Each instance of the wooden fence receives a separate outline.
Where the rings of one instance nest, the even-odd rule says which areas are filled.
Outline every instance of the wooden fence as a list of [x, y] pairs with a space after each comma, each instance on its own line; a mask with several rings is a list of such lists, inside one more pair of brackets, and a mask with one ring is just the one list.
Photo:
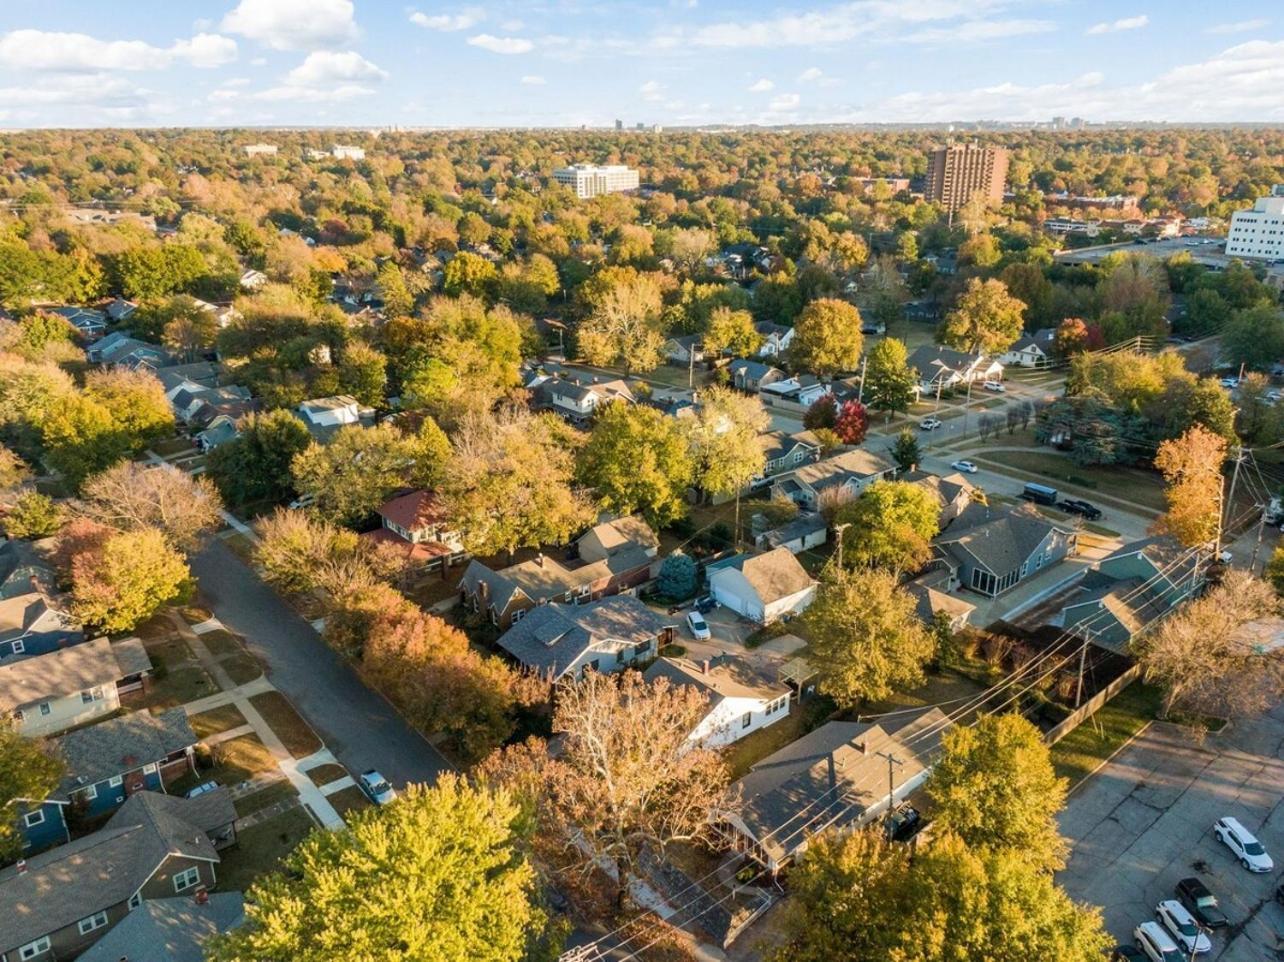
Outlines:
[[1045, 734], [1045, 742], [1049, 745], [1054, 744], [1102, 707], [1121, 690], [1140, 676], [1142, 670], [1140, 664], [1134, 664], [1100, 691]]

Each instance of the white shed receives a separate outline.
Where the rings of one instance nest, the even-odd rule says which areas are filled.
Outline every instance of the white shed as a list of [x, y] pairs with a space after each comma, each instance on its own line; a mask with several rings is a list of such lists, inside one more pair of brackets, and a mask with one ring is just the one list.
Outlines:
[[755, 622], [766, 624], [785, 616], [801, 612], [809, 605], [815, 594], [817, 582], [811, 578], [787, 547], [779, 547], [759, 555], [741, 555], [715, 564], [708, 574], [711, 593], [718, 603]]

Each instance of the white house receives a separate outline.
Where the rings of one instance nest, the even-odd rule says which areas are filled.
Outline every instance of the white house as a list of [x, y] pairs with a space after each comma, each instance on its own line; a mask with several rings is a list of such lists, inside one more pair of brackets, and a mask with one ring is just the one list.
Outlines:
[[817, 585], [787, 547], [780, 547], [759, 555], [739, 555], [707, 566], [710, 591], [718, 603], [755, 622], [765, 624], [802, 611], [813, 601]]
[[744, 667], [725, 657], [698, 663], [685, 659], [660, 658], [647, 669], [643, 676], [649, 684], [663, 677], [671, 684], [695, 688], [709, 699], [708, 711], [687, 737], [689, 742], [711, 748], [723, 747], [788, 716], [791, 690], [786, 686], [768, 683], [754, 676]]
[[935, 345], [923, 345], [915, 350], [907, 360], [908, 366], [917, 372], [921, 388], [924, 393], [935, 393], [939, 387], [947, 388], [980, 380], [1001, 379], [1003, 375], [1003, 365], [998, 361], [979, 354], [970, 354]]
[[1004, 366], [1015, 366], [1027, 368], [1042, 368], [1048, 366], [1054, 359], [1055, 328], [1043, 328], [1030, 335], [1024, 335], [1015, 342], [996, 360]]
[[764, 404], [769, 407], [793, 404], [800, 409], [807, 409], [831, 389], [812, 375], [802, 375], [759, 385], [759, 394]]
[[134, 669], [143, 666], [128, 663], [135, 659], [135, 645], [118, 649], [104, 637], [33, 657], [10, 660], [0, 666], [0, 713], [12, 717], [19, 732], [27, 736], [47, 735], [80, 725], [116, 711], [120, 707], [118, 682], [137, 673]]
[[576, 381], [569, 375], [537, 378], [527, 386], [533, 390], [534, 404], [538, 407], [552, 410], [575, 423], [583, 422], [592, 416], [601, 404], [616, 400], [634, 403], [635, 397], [626, 382], [621, 379], [603, 380], [590, 376], [585, 376]]
[[863, 449], [854, 449], [823, 460], [804, 465], [797, 469], [777, 476], [772, 483], [772, 496], [787, 497], [808, 511], [818, 510], [824, 492], [832, 491], [831, 497], [840, 502], [854, 498], [873, 482], [893, 479], [896, 468], [895, 463], [885, 455]]
[[763, 341], [757, 352], [757, 357], [778, 357], [786, 352], [792, 341], [794, 334], [794, 328], [767, 321], [755, 324], [755, 329], [759, 335], [763, 337]]
[[374, 414], [373, 409], [362, 407], [354, 397], [347, 395], [339, 395], [325, 398], [308, 400], [300, 404], [296, 410], [296, 414], [303, 422], [313, 436], [324, 441], [342, 427], [354, 425], [367, 425], [372, 422]]

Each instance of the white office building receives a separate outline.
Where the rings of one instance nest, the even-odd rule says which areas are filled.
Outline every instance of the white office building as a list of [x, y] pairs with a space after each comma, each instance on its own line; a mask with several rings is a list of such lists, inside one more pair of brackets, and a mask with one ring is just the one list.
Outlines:
[[365, 156], [365, 150], [357, 146], [336, 144], [331, 149], [331, 154], [335, 159], [359, 161], [364, 160]]
[[1284, 183], [1273, 187], [1271, 196], [1257, 199], [1252, 209], [1235, 212], [1232, 216], [1226, 246], [1226, 255], [1255, 259], [1284, 260]]
[[275, 156], [278, 152], [278, 146], [265, 143], [257, 143], [243, 146], [244, 153], [247, 157], [268, 156]]
[[635, 190], [639, 187], [639, 172], [624, 165], [604, 165], [577, 164], [555, 170], [553, 176], [557, 182], [571, 188], [579, 198], [586, 199], [607, 193]]

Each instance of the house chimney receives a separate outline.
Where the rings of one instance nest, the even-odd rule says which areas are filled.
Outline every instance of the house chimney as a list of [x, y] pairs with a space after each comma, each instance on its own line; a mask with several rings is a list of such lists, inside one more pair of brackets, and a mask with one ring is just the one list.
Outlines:
[[537, 565], [542, 568], [544, 565], [544, 556], [542, 552], [537, 554], [535, 560]]
[[197, 889], [194, 896], [194, 900], [196, 904], [201, 905], [207, 904], [209, 900], [209, 894], [207, 889], [203, 887]]
[[856, 750], [863, 756], [868, 756], [868, 746], [866, 742], [862, 741], [855, 745]]
[[701, 663], [701, 671], [702, 675], [708, 675], [710, 670], [710, 663], [709, 659], [704, 659]]
[[22, 858], [17, 861], [16, 865], [17, 873], [21, 875], [27, 873], [27, 862], [25, 858]]

